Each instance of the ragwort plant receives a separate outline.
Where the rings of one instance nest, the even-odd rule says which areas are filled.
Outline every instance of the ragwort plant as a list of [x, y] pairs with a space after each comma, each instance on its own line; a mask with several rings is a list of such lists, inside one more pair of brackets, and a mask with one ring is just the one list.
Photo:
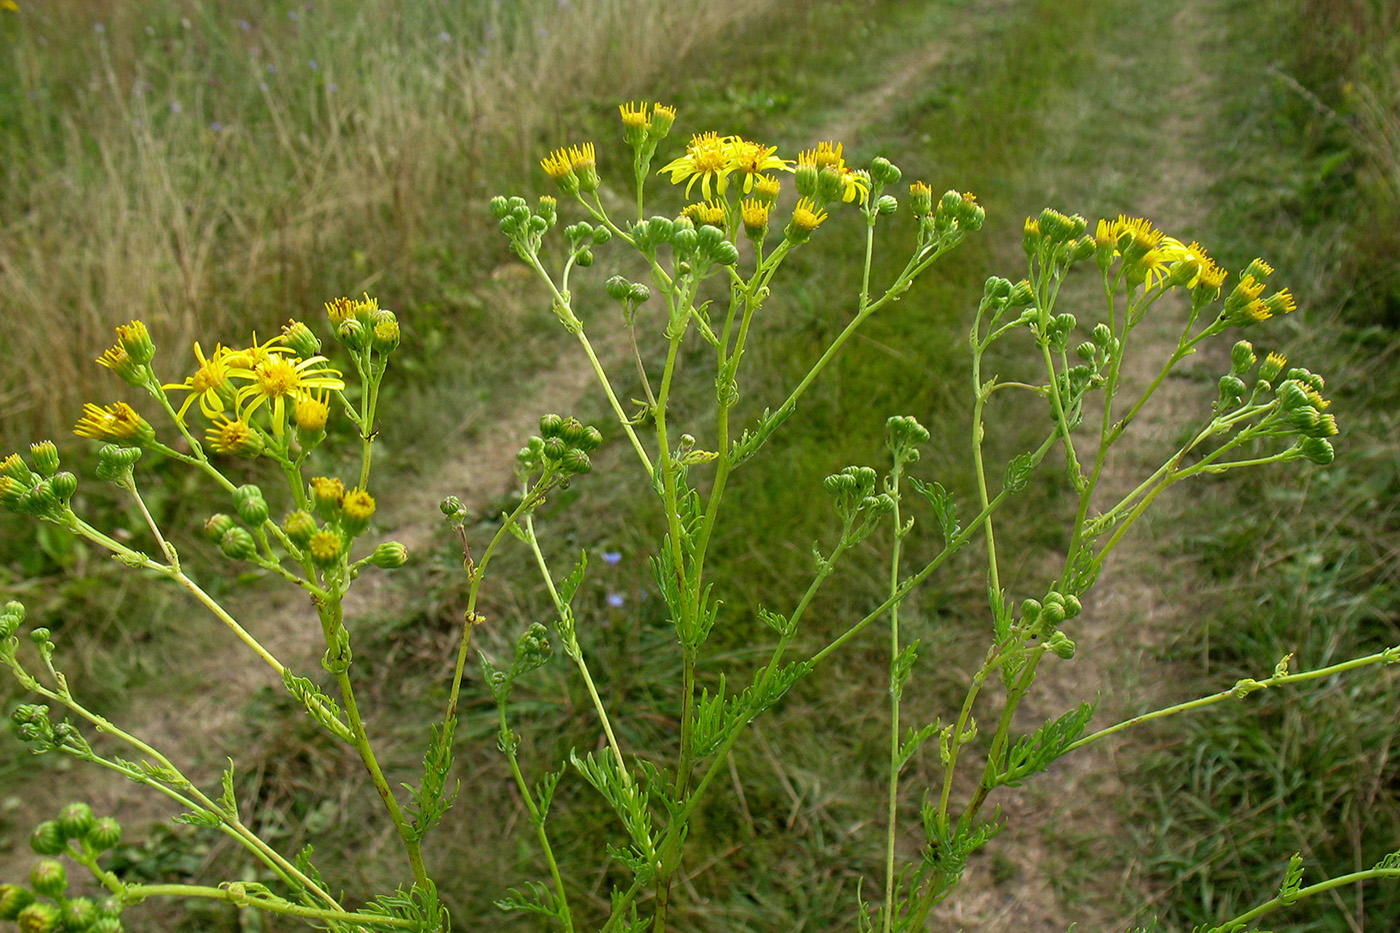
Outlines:
[[[651, 565], [680, 653], [679, 721], [674, 758], [625, 748], [587, 663], [572, 602], [586, 574], [587, 553], [563, 576], [549, 566], [532, 519], [546, 499], [589, 473], [604, 430], [550, 413], [518, 454], [519, 498], [488, 542], [471, 541], [463, 504], [449, 497], [441, 508], [462, 545], [468, 597], [445, 710], [430, 729], [420, 783], [397, 792], [385, 779], [356, 697], [344, 596], [360, 573], [400, 568], [408, 555], [399, 543], [362, 544], [375, 510], [370, 480], [381, 383], [400, 336], [397, 318], [368, 296], [325, 304], [345, 364], [334, 364], [309, 326], [293, 321], [270, 340], [195, 350], [197, 369], [183, 381], [163, 382], [146, 326], [132, 321], [98, 361], [148, 397], [167, 427], [160, 432], [129, 404], [87, 405], [75, 433], [101, 442], [96, 476], [127, 493], [149, 526], [145, 549], [102, 532], [73, 511], [77, 482], [47, 440], [0, 462], [0, 499], [9, 510], [55, 523], [107, 550], [119, 561], [182, 586], [271, 668], [319, 726], [360, 758], [402, 843], [405, 873], [397, 891], [346, 899], [316, 868], [311, 847], [288, 856], [261, 839], [239, 809], [232, 762], [216, 791], [200, 788], [152, 744], [94, 712], [68, 687], [50, 631], [35, 627], [21, 651], [24, 606], [11, 601], [0, 615], [0, 657], [34, 699], [11, 712], [18, 735], [35, 753], [64, 755], [115, 771], [182, 805], [181, 820], [230, 837], [267, 868], [269, 883], [148, 884], [102, 866], [122, 827], [77, 801], [35, 828], [31, 842], [39, 857], [27, 883], [0, 886], [0, 916], [27, 931], [119, 931], [123, 910], [151, 897], [211, 898], [304, 920], [332, 930], [446, 930], [451, 926], [422, 844], [456, 799], [455, 741], [463, 692], [485, 691], [496, 708], [499, 744], [539, 848], [541, 876], [502, 893], [498, 907], [541, 915], [554, 930], [665, 931], [692, 819], [749, 724], [850, 642], [883, 625], [889, 653], [888, 795], [883, 876], [868, 880], [877, 897], [851, 906], [859, 930], [915, 931], [960, 882], [969, 855], [991, 842], [1005, 824], [993, 798], [1070, 753], [1139, 723], [1400, 658], [1400, 648], [1296, 673], [1286, 656], [1265, 677], [1089, 732], [1096, 705], [1088, 701], [1024, 735], [1012, 723], [1042, 664], [1073, 660], [1075, 618], [1108, 557], [1164, 490], [1196, 477], [1283, 464], [1328, 464], [1337, 428], [1318, 375], [1236, 340], [1215, 401], [1172, 455], [1118, 501], [1101, 501], [1100, 482], [1112, 451], [1173, 369], [1204, 344], [1293, 309], [1287, 288], [1265, 295], [1272, 268], [1256, 259], [1232, 283], [1198, 243], [1183, 244], [1136, 217], [1088, 222], [1047, 208], [1024, 225], [1025, 277], [988, 279], [969, 331], [973, 408], [967, 433], [977, 498], [961, 504], [940, 484], [912, 472], [931, 432], [908, 415], [887, 419], [887, 463], [843, 468], [823, 482], [834, 513], [832, 540], [814, 549], [812, 578], [794, 606], [760, 607], [754, 620], [771, 630], [767, 660], [747, 679], [737, 670], [702, 688], [696, 674], [722, 607], [705, 563], [729, 479], [776, 437], [833, 358], [872, 314], [890, 313], [917, 277], [983, 225], [975, 197], [914, 182], [902, 199], [894, 193], [902, 172], [883, 157], [855, 170], [837, 142], [822, 142], [788, 160], [766, 145], [712, 132], [694, 134], [682, 154], [654, 173], [652, 162], [676, 115], [664, 104], [625, 104], [619, 109], [634, 168], [635, 201], [605, 205], [592, 143], [559, 148], [540, 163], [582, 219], [562, 227], [562, 257], [552, 255], [561, 211], [555, 196], [494, 198], [489, 207], [515, 254], [547, 287], [557, 319], [578, 341], [659, 511], [661, 537]], [[231, 561], [254, 565], [309, 594], [326, 643], [319, 683], [283, 664], [183, 569], [178, 551], [145, 507], [136, 466], [150, 452], [206, 474], [233, 509], [210, 516], [203, 531]], [[821, 232], [829, 210], [856, 211], [864, 221], [863, 270], [850, 321], [785, 397], [742, 428], [733, 423], [752, 323], [778, 285], [785, 259]], [[932, 722], [905, 722], [901, 694], [919, 655], [900, 633], [900, 604], [974, 540], [986, 550], [988, 648], [959, 708]], [[604, 744], [544, 774], [524, 774], [511, 695], [518, 680], [551, 660], [556, 647], [586, 687]], [[1064, 565], [1018, 599], [1002, 587], [997, 517], [1037, 469], [1064, 469], [1075, 503]], [[588, 783], [614, 812], [627, 841], [597, 854], [613, 883], [605, 912], [572, 897], [555, 853], [549, 813], [561, 781]], [[468, 681], [480, 596], [494, 554], [512, 539], [531, 554], [554, 610], [553, 625], [530, 624], [504, 661], [475, 650], [482, 677]], [[578, 314], [572, 281], [606, 245], [640, 254], [648, 281], [608, 278], [645, 398], [624, 408]], [[888, 595], [818, 651], [794, 657], [794, 639], [819, 593], [848, 552], [868, 541], [888, 546]], [[989, 464], [983, 450], [993, 404], [1008, 392], [1028, 393], [1046, 414], [1041, 441], [1003, 464]], [[714, 353], [714, 406], [703, 423], [676, 424], [671, 403], [681, 345], [700, 340]], [[1400, 875], [1400, 852], [1372, 868], [1304, 887], [1300, 856], [1290, 859], [1278, 895], [1209, 929], [1234, 932], [1275, 909], [1343, 884]], [[1148, 314], [1181, 316], [1180, 338], [1139, 395], [1124, 385], [1124, 359], [1142, 343], [1136, 329]], [[918, 857], [899, 857], [901, 773], [924, 743], [936, 745], [939, 768], [923, 786]], [[361, 435], [359, 474], [348, 479], [315, 475], [309, 464], [335, 411]], [[915, 225], [914, 247], [887, 283], [872, 280], [877, 234], [891, 222]], [[1093, 266], [1103, 285], [1098, 312], [1062, 310], [1060, 289], [1075, 266]], [[278, 521], [260, 487], [233, 479], [240, 458], [270, 460], [285, 477]], [[660, 173], [694, 199], [677, 216], [646, 216], [644, 192]], [[1005, 340], [1025, 347], [1023, 371], [1010, 380], [983, 371], [988, 348]], [[906, 567], [905, 540], [927, 525], [943, 547], [922, 566]], [[666, 350], [649, 370], [637, 328], [659, 329]], [[91, 894], [71, 893], [66, 859], [91, 876]], [[789, 175], [796, 204], [781, 197]], [[995, 679], [1000, 700], [982, 695]]]

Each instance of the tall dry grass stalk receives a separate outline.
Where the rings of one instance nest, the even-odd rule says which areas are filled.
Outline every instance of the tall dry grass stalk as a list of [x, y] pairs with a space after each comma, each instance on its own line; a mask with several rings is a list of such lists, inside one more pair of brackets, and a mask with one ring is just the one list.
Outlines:
[[762, 17], [777, 0], [533, 0], [402, 4], [389, 0], [304, 4], [168, 0], [140, 5], [69, 1], [24, 5], [0, 27], [0, 287], [7, 366], [0, 373], [0, 441], [43, 434], [63, 435], [83, 400], [106, 401], [125, 389], [92, 365], [118, 324], [140, 315], [169, 354], [184, 354], [196, 331], [243, 339], [337, 295], [377, 285], [395, 303], [436, 297], [439, 259], [466, 250], [476, 228], [487, 228], [478, 179], [519, 177], [533, 169], [537, 158], [563, 108], [600, 93], [609, 100], [661, 93], [653, 86], [694, 48]]

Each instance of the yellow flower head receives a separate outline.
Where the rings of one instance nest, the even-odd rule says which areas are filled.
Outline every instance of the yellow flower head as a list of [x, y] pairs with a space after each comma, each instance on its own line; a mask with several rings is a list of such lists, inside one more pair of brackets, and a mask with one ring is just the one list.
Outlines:
[[781, 179], [765, 174], [757, 177], [754, 181], [752, 194], [758, 199], [771, 204], [777, 197], [781, 188]]
[[324, 430], [329, 417], [329, 392], [322, 389], [319, 393], [309, 393], [296, 400], [293, 410], [293, 417], [298, 429], [307, 432], [314, 433]]
[[757, 180], [762, 177], [762, 173], [772, 170], [794, 171], [792, 161], [782, 159], [776, 156], [777, 147], [768, 147], [763, 144], [735, 138], [731, 153], [732, 160], [737, 170], [744, 174], [743, 190], [745, 194], [751, 193]]
[[800, 229], [809, 233], [817, 228], [828, 216], [825, 211], [821, 210], [815, 202], [810, 199], [801, 199], [796, 205], [793, 216], [793, 223]]
[[567, 149], [561, 148], [548, 155], [545, 159], [541, 160], [541, 166], [549, 177], [557, 183], [573, 173], [573, 162]]
[[723, 226], [725, 221], [726, 207], [725, 202], [714, 200], [689, 204], [683, 209], [682, 214], [689, 217], [697, 223], [709, 224], [715, 226]]
[[741, 204], [741, 217], [746, 231], [749, 236], [756, 239], [764, 234], [768, 225], [772, 206], [772, 202], [765, 202], [752, 198], [744, 200]]
[[325, 357], [315, 356], [295, 361], [284, 356], [269, 354], [267, 358], [248, 367], [230, 368], [230, 377], [249, 380], [249, 384], [239, 389], [235, 398], [235, 406], [241, 420], [250, 420], [254, 412], [265, 403], [271, 403], [271, 418], [273, 435], [282, 436], [288, 412], [287, 399], [294, 403], [310, 396], [313, 389], [343, 389], [345, 384], [339, 371], [326, 365], [329, 361]]
[[325, 308], [328, 318], [333, 325], [338, 327], [342, 322], [352, 316], [354, 302], [347, 297], [340, 297], [325, 303]]
[[262, 437], [252, 427], [242, 420], [231, 420], [224, 415], [220, 415], [213, 426], [206, 431], [206, 438], [215, 451], [219, 454], [257, 457], [265, 447]]
[[366, 491], [356, 488], [345, 494], [341, 504], [343, 512], [352, 519], [368, 521], [375, 512], [375, 499]]
[[195, 372], [181, 383], [168, 384], [161, 387], [165, 390], [182, 390], [190, 393], [176, 414], [182, 424], [190, 406], [198, 398], [201, 411], [211, 420], [225, 410], [225, 401], [232, 398], [234, 394], [229, 376], [228, 357], [229, 351], [221, 345], [216, 345], [215, 351], [206, 358], [199, 343], [195, 341], [194, 348], [199, 364]]
[[338, 560], [342, 551], [342, 543], [339, 535], [333, 531], [322, 529], [312, 535], [308, 544], [308, 549], [315, 563], [322, 566], [329, 566]]
[[817, 144], [813, 149], [801, 151], [797, 160], [799, 165], [809, 164], [819, 169], [827, 166], [831, 166], [839, 170], [844, 169], [845, 165], [842, 155], [843, 147], [842, 143], [831, 141], [824, 141]]
[[712, 131], [693, 135], [685, 154], [662, 167], [657, 174], [670, 173], [673, 185], [689, 178], [685, 193], [688, 198], [696, 181], [700, 181], [702, 197], [707, 200], [724, 194], [727, 183], [727, 176], [738, 167], [732, 157], [732, 150], [736, 137], [721, 137]]
[[344, 484], [337, 478], [331, 478], [323, 477], [313, 477], [310, 481], [310, 488], [313, 500], [320, 509], [328, 511], [338, 509], [345, 495]]
[[624, 126], [628, 129], [640, 129], [644, 133], [650, 121], [648, 104], [640, 102], [636, 103], [629, 102], [619, 105], [619, 109]]
[[140, 387], [144, 385], [145, 370], [129, 354], [120, 342], [106, 350], [97, 360], [99, 364], [115, 373], [127, 383], [135, 387]]
[[869, 196], [871, 183], [868, 173], [863, 170], [852, 170], [847, 168], [842, 171], [842, 200], [847, 203], [858, 200], [863, 203]]
[[83, 416], [74, 428], [74, 434], [91, 439], [124, 442], [147, 442], [154, 439], [154, 429], [136, 411], [123, 401], [106, 407], [100, 407], [91, 403], [85, 403]]
[[116, 330], [119, 345], [123, 347], [134, 362], [138, 365], [143, 365], [150, 362], [154, 355], [155, 348], [145, 324], [138, 320], [133, 320], [127, 324], [118, 326]]

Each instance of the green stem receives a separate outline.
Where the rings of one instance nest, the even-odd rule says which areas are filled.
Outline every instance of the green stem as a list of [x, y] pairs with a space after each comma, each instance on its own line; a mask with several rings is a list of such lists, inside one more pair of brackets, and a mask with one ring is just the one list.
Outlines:
[[1207, 696], [1135, 716], [1084, 737], [1066, 747], [1065, 754], [1101, 740], [1136, 725], [1213, 705], [1229, 699], [1242, 699], [1257, 689], [1288, 685], [1331, 676], [1378, 663], [1391, 664], [1400, 663], [1400, 644], [1378, 652], [1325, 667], [1293, 674], [1277, 674], [1265, 680], [1243, 679], [1230, 688]]
[[218, 887], [183, 884], [125, 884], [119, 896], [125, 904], [137, 904], [149, 897], [162, 896], [199, 898], [220, 900], [240, 908], [249, 907], [274, 913], [311, 919], [365, 924], [372, 926], [405, 929], [418, 929], [417, 923], [411, 919], [388, 917], [364, 913], [327, 910], [296, 905], [279, 898], [275, 900], [245, 892], [241, 884], [234, 882]]
[[[895, 864], [898, 812], [897, 808], [900, 766], [900, 705], [903, 683], [898, 681], [896, 667], [900, 652], [898, 603], [890, 609], [890, 748], [887, 813], [885, 892], [882, 933], [891, 933], [893, 921], [895, 882]], [[900, 501], [899, 486], [903, 465], [897, 453], [891, 475], [890, 494], [894, 501], [893, 518], [895, 528], [890, 565], [889, 589], [892, 594], [898, 590], [902, 544], [904, 533], [899, 505]]]
[[1374, 867], [1334, 878], [1299, 889], [1286, 899], [1281, 894], [1215, 929], [1235, 929], [1279, 908], [1289, 906], [1297, 900], [1325, 892], [1339, 887], [1377, 878], [1400, 879], [1400, 867], [1388, 868]]
[[[615, 735], [606, 710], [575, 638], [574, 644], [565, 646], [566, 651], [573, 660], [583, 679], [619, 769], [624, 784], [631, 785], [631, 780], [620, 745]], [[527, 516], [524, 527], [526, 540], [534, 556], [560, 621], [564, 623], [571, 611], [558, 594], [537, 539], [533, 524], [533, 516]]]
[[[565, 933], [572, 933], [573, 927], [571, 913], [569, 909], [564, 884], [544, 826], [544, 820], [519, 766], [514, 749], [510, 743], [502, 741], [502, 749], [506, 755], [517, 787], [526, 806], [551, 875], [562, 911]], [[497, 706], [499, 723], [503, 737], [511, 734], [506, 721], [504, 701], [498, 701]]]
[[[384, 776], [367, 734], [347, 671], [342, 669], [334, 673], [340, 690], [353, 744], [357, 751], [402, 840], [416, 882], [424, 891], [429, 887], [429, 880], [423, 864], [420, 844]], [[343, 626], [343, 605], [338, 597], [318, 604], [320, 615], [328, 649], [335, 645], [334, 633]]]

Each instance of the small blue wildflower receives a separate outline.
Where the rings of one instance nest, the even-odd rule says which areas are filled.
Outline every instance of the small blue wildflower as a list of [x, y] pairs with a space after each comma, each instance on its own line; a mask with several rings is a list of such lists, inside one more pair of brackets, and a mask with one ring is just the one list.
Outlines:
[[615, 609], [624, 607], [625, 599], [621, 594], [615, 593], [609, 593], [606, 598], [608, 605]]
[[210, 124], [210, 128], [212, 132], [216, 133], [221, 133], [223, 129], [223, 124], [219, 121], [212, 121]]
[[601, 555], [602, 558], [607, 564], [614, 565], [620, 562], [622, 558], [621, 552], [617, 551], [604, 551]]

